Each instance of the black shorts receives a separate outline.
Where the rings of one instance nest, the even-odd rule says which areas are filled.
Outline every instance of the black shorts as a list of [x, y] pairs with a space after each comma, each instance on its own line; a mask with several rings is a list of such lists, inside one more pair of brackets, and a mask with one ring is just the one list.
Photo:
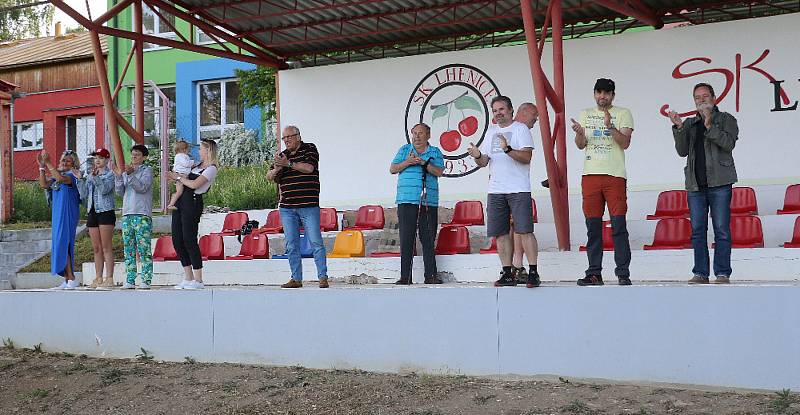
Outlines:
[[95, 212], [93, 207], [86, 215], [87, 220], [86, 225], [88, 227], [99, 227], [99, 225], [109, 225], [114, 226], [115, 224], [116, 218], [114, 210], [111, 210], [99, 213]]

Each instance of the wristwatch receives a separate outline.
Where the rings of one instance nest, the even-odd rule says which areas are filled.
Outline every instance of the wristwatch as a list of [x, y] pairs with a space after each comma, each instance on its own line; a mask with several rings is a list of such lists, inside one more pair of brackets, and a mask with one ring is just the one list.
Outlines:
[[513, 149], [511, 146], [507, 146], [504, 150], [504, 151], [506, 154], [514, 150]]

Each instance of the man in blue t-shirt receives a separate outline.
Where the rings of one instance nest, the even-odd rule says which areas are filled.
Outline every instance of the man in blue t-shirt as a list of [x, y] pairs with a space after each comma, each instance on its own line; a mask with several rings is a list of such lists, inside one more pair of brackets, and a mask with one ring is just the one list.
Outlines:
[[443, 156], [439, 148], [429, 145], [430, 128], [427, 124], [419, 123], [412, 128], [412, 142], [401, 147], [394, 158], [390, 167], [390, 174], [399, 174], [396, 199], [400, 233], [401, 261], [401, 275], [396, 284], [407, 285], [412, 283], [411, 272], [414, 248], [417, 231], [423, 248], [424, 274], [426, 284], [441, 284], [442, 280], [438, 276], [435, 260], [434, 245], [438, 223], [438, 179], [443, 173], [444, 163]]

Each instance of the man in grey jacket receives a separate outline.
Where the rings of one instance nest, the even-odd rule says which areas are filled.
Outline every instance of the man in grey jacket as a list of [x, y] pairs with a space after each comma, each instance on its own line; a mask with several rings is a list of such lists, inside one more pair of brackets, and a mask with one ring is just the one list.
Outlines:
[[709, 284], [709, 255], [707, 241], [708, 213], [710, 209], [714, 231], [715, 245], [713, 268], [716, 284], [726, 284], [730, 282], [731, 268], [731, 259], [730, 205], [732, 194], [732, 185], [738, 180], [732, 153], [738, 138], [738, 127], [736, 118], [729, 113], [720, 111], [716, 105], [716, 98], [712, 85], [701, 83], [694, 86], [693, 93], [698, 115], [684, 120], [675, 111], [670, 111], [668, 115], [673, 124], [672, 130], [678, 155], [687, 158], [687, 164], [684, 170], [692, 230], [692, 244], [694, 252], [693, 277], [689, 280], [690, 284]]

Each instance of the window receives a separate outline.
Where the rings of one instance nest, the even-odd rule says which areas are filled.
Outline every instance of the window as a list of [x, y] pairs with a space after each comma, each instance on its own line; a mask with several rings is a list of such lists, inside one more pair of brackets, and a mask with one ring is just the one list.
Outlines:
[[[152, 9], [145, 4], [143, 4], [142, 10], [143, 18], [143, 33], [150, 35], [162, 37], [175, 38], [176, 36], [172, 28], [175, 26], [175, 17], [172, 15], [163, 11], [159, 10], [159, 12], [164, 18], [155, 13]], [[145, 43], [143, 48], [148, 49], [159, 48], [164, 46], [149, 43]]]
[[17, 123], [14, 127], [14, 136], [15, 150], [28, 150], [41, 149], [43, 146], [43, 121], [34, 121], [36, 122]]
[[200, 138], [216, 139], [220, 137], [225, 129], [244, 124], [244, 110], [240, 100], [238, 82], [234, 80], [225, 80], [223, 81], [206, 82], [198, 84], [198, 105]]
[[[212, 37], [205, 33], [202, 29], [195, 27], [195, 44], [202, 44], [217, 43]], [[227, 30], [218, 26], [214, 27], [234, 37], [234, 34]], [[220, 40], [224, 42], [225, 40], [219, 36], [215, 36]]]
[[[162, 103], [161, 96], [154, 91], [152, 87], [146, 87], [144, 90], [144, 105], [145, 143], [152, 148], [160, 148], [160, 111]], [[176, 124], [175, 112], [176, 108], [175, 97], [175, 85], [158, 85], [159, 88], [169, 101], [169, 131], [174, 132]], [[133, 114], [132, 119], [135, 125], [135, 94], [132, 90], [132, 102], [131, 109]]]

